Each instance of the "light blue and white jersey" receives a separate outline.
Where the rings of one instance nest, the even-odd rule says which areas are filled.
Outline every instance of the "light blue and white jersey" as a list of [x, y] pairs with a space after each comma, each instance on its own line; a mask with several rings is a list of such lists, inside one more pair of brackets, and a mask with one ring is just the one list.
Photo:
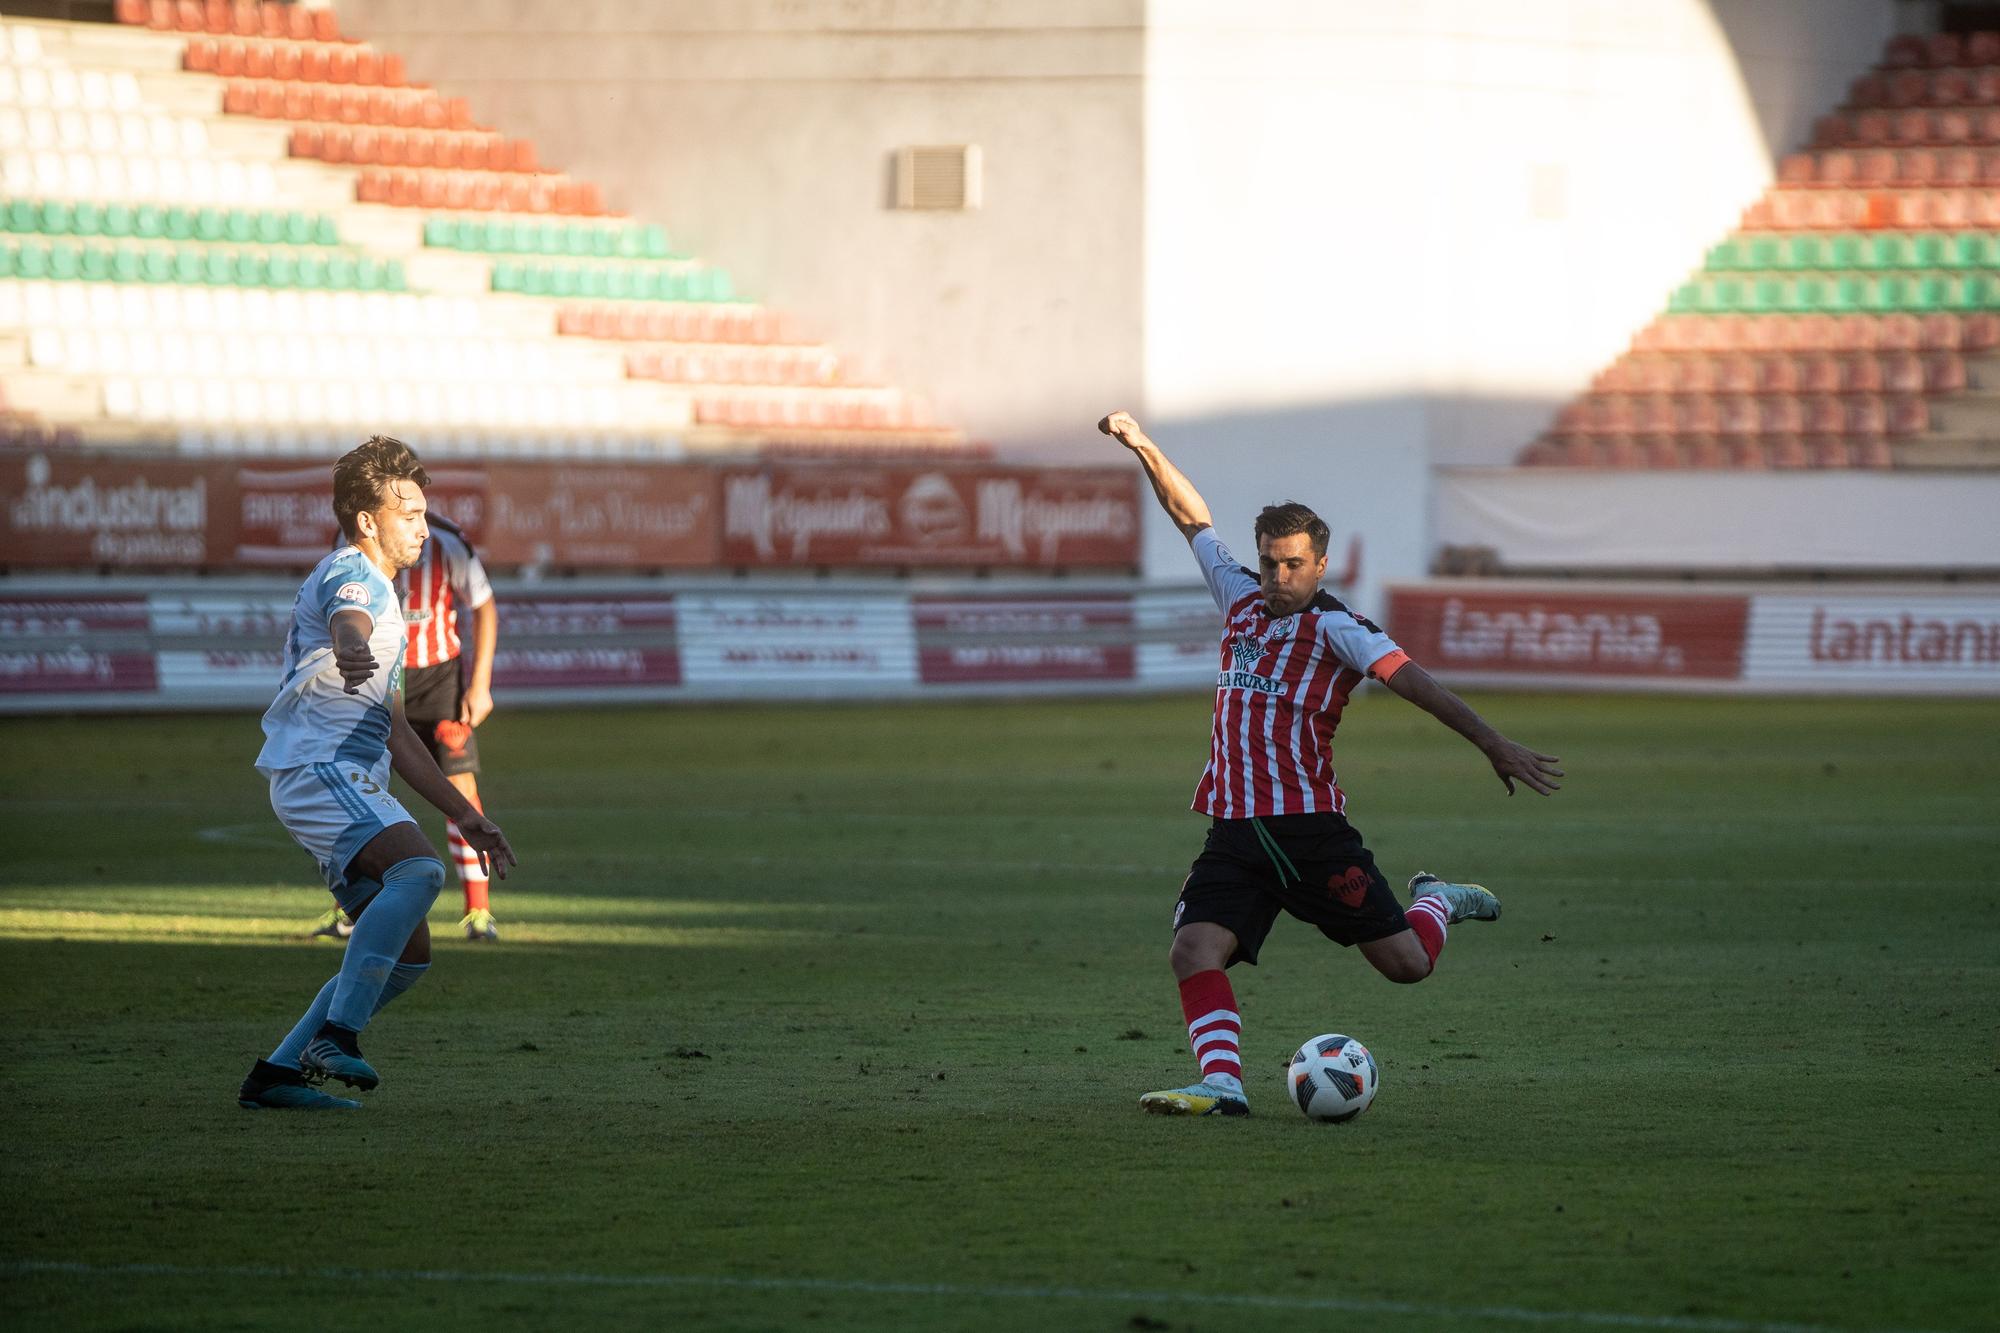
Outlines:
[[[394, 693], [400, 688], [407, 629], [393, 583], [356, 547], [348, 544], [324, 557], [298, 592], [285, 648], [285, 675], [280, 689], [262, 722], [267, 739], [256, 765], [266, 771], [334, 761], [371, 766], [386, 750], [391, 725]], [[368, 641], [378, 667], [353, 695], [348, 693], [335, 663], [330, 628], [332, 616], [342, 610], [358, 610], [373, 619]]]

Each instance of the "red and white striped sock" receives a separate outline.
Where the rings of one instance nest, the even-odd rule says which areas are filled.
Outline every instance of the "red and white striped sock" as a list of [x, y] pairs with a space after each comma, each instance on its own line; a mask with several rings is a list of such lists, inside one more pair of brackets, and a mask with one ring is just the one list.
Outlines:
[[1416, 934], [1429, 959], [1433, 970], [1445, 943], [1449, 918], [1449, 909], [1444, 897], [1434, 894], [1427, 894], [1416, 899], [1405, 911], [1406, 921]]
[[1203, 1078], [1241, 1090], [1240, 1021], [1233, 990], [1224, 971], [1215, 968], [1194, 974], [1178, 983], [1191, 1046], [1200, 1066]]
[[463, 887], [466, 913], [487, 909], [489, 905], [489, 878], [480, 865], [478, 853], [463, 837], [455, 820], [447, 822], [448, 847]]

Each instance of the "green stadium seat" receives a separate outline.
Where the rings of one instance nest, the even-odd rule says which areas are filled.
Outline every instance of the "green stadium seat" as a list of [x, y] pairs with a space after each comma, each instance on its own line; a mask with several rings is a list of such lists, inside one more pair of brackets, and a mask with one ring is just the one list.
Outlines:
[[112, 251], [102, 246], [91, 245], [82, 252], [79, 277], [87, 281], [99, 282], [114, 280]]
[[1822, 242], [1820, 237], [1810, 234], [1799, 234], [1787, 238], [1781, 248], [1780, 267], [1792, 270], [1811, 270], [1823, 267]]
[[16, 234], [30, 234], [39, 230], [39, 211], [33, 202], [21, 199], [13, 199], [6, 203], [4, 213], [4, 226], [7, 231]]
[[281, 250], [269, 256], [266, 268], [266, 283], [273, 288], [293, 288], [299, 286], [299, 268], [295, 258]]
[[329, 285], [327, 275], [328, 263], [326, 259], [316, 254], [308, 252], [299, 257], [297, 263], [297, 278], [298, 286], [305, 289], [323, 289]]
[[1925, 233], [1910, 237], [1909, 252], [1913, 266], [1930, 269], [1944, 266], [1948, 247], [1948, 237], [1937, 233]]
[[426, 247], [441, 248], [453, 248], [456, 232], [451, 220], [439, 218], [430, 218], [425, 220], [422, 231], [423, 243]]
[[1907, 280], [1896, 274], [1879, 274], [1865, 286], [1864, 309], [1870, 312], [1890, 312], [1902, 310], [1908, 302]]
[[248, 244], [256, 239], [256, 219], [251, 213], [241, 210], [230, 210], [224, 214], [224, 234], [229, 241], [240, 244]]
[[150, 249], [142, 252], [140, 256], [142, 280], [149, 283], [170, 283], [176, 281], [178, 268], [173, 252], [162, 249]]
[[1867, 281], [1853, 274], [1840, 274], [1830, 280], [1822, 308], [1829, 313], [1857, 313], [1865, 308]]
[[121, 245], [112, 250], [111, 269], [112, 280], [121, 283], [134, 283], [146, 281], [139, 251], [133, 247]]
[[170, 208], [161, 212], [157, 231], [140, 233], [148, 239], [161, 237], [178, 241], [194, 240], [196, 233], [196, 217], [186, 209]]
[[217, 242], [225, 239], [225, 222], [222, 212], [213, 208], [202, 208], [194, 216], [194, 233], [196, 238], [209, 242]]
[[279, 245], [285, 242], [285, 220], [283, 215], [270, 212], [260, 212], [254, 216], [252, 224], [252, 239], [263, 245]]
[[1745, 250], [1743, 268], [1755, 270], [1776, 268], [1782, 263], [1782, 244], [1778, 237], [1767, 235], [1752, 236]]
[[313, 240], [315, 244], [329, 246], [341, 244], [338, 229], [334, 218], [328, 215], [318, 215], [313, 220]]
[[1891, 233], [1872, 236], [1864, 246], [1862, 266], [1873, 269], [1896, 269], [1909, 267], [1908, 245], [1904, 237]]
[[1975, 268], [1993, 265], [2000, 256], [1996, 256], [1991, 238], [1983, 234], [1967, 232], [1951, 237], [1943, 263], [1948, 267]]
[[74, 233], [80, 236], [94, 237], [102, 234], [103, 224], [103, 208], [93, 201], [81, 201], [75, 205], [73, 220]]
[[1829, 269], [1845, 271], [1863, 267], [1863, 238], [1853, 233], [1840, 233], [1825, 238], [1822, 249], [1826, 265]]
[[74, 211], [70, 204], [60, 201], [45, 201], [41, 206], [37, 229], [44, 235], [56, 236], [72, 234], [74, 226]]

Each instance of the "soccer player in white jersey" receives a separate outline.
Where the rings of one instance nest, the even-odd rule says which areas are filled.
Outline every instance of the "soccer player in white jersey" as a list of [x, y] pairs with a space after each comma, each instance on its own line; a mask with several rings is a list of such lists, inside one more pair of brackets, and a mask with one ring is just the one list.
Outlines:
[[445, 880], [444, 866], [412, 818], [388, 790], [391, 769], [458, 827], [496, 875], [516, 862], [505, 836], [447, 780], [402, 715], [400, 683], [406, 631], [392, 579], [416, 560], [426, 538], [425, 471], [402, 442], [377, 435], [341, 458], [334, 467], [334, 511], [347, 543], [322, 560], [299, 590], [285, 647], [285, 676], [263, 722], [266, 740], [257, 761], [279, 820], [316, 861], [324, 880], [354, 924], [338, 973], [324, 985], [299, 1022], [267, 1058], [257, 1061], [238, 1092], [245, 1109], [356, 1109], [360, 1103], [322, 1092], [311, 1084], [329, 1078], [366, 1092], [381, 1080], [359, 1051], [358, 1036], [376, 1011], [419, 981], [430, 963], [427, 914]]
[[[491, 678], [497, 643], [498, 614], [489, 578], [469, 540], [457, 525], [439, 515], [427, 515], [429, 535], [415, 564], [398, 574], [397, 583], [408, 634], [404, 682], [405, 715], [443, 772], [476, 809], [482, 808], [476, 779], [480, 766], [476, 730], [492, 712]], [[464, 893], [464, 915], [459, 925], [469, 941], [497, 941], [500, 932], [491, 909], [489, 877], [455, 823], [447, 823], [447, 844]], [[319, 920], [315, 936], [348, 936], [352, 925], [337, 905]]]
[[1241, 1020], [1226, 970], [1239, 961], [1255, 965], [1261, 945], [1281, 910], [1312, 924], [1334, 942], [1355, 947], [1387, 979], [1405, 984], [1423, 980], [1436, 965], [1450, 923], [1499, 918], [1500, 902], [1480, 885], [1450, 883], [1422, 871], [1410, 880], [1411, 905], [1402, 907], [1344, 812], [1346, 803], [1331, 761], [1331, 738], [1351, 691], [1365, 678], [1377, 679], [1479, 747], [1511, 794], [1517, 782], [1544, 796], [1557, 790], [1558, 760], [1507, 740], [1403, 653], [1384, 632], [1319, 588], [1326, 569], [1327, 526], [1303, 504], [1267, 506], [1256, 521], [1260, 575], [1241, 566], [1215, 535], [1205, 501], [1127, 413], [1117, 411], [1098, 424], [1137, 457], [1166, 513], [1187, 537], [1224, 619], [1210, 756], [1192, 807], [1212, 818], [1204, 849], [1193, 865], [1176, 907], [1170, 958], [1201, 1079], [1193, 1085], [1142, 1095], [1144, 1110], [1177, 1115], [1247, 1115], [1240, 1054]]

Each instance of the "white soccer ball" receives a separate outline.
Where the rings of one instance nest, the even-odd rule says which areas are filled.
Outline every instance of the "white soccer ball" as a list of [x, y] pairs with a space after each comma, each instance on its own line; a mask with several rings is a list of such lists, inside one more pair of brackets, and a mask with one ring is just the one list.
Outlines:
[[1380, 1077], [1372, 1054], [1359, 1041], [1341, 1034], [1325, 1034], [1306, 1041], [1294, 1054], [1286, 1070], [1287, 1092], [1306, 1118], [1332, 1124], [1351, 1120], [1367, 1109], [1376, 1095]]

